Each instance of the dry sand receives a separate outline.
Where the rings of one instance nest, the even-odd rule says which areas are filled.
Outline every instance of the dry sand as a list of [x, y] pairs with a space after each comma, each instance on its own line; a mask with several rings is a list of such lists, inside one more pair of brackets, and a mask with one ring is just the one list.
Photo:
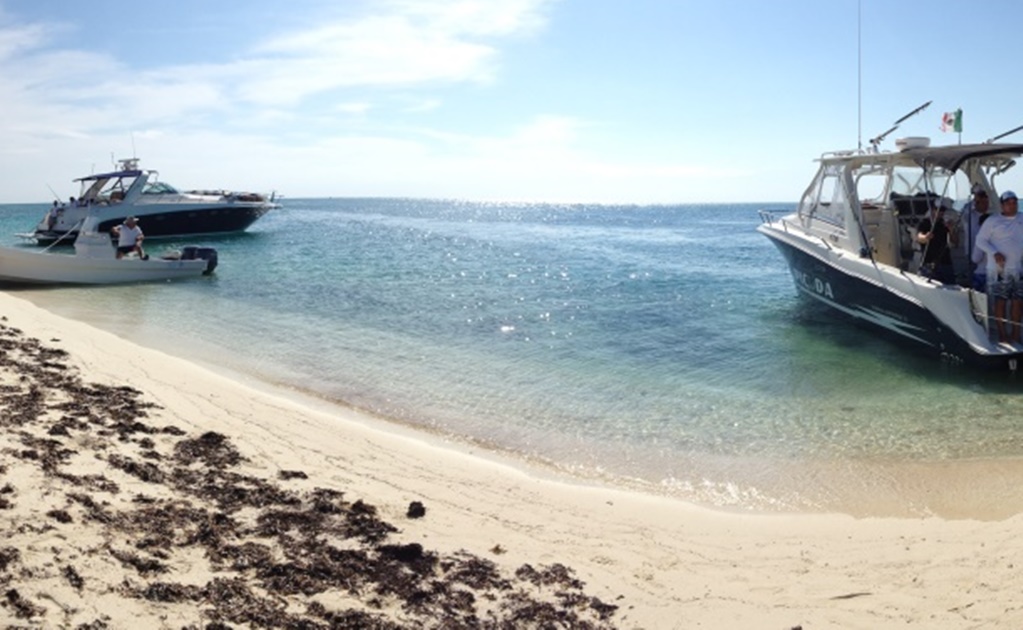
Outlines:
[[716, 512], [674, 500], [559, 480], [389, 428], [350, 411], [307, 405], [48, 313], [16, 297], [0, 293], [0, 536], [0, 619], [4, 627], [61, 628], [421, 627], [708, 628], [1017, 628], [1023, 626], [1022, 517], [994, 521], [870, 518], [830, 515], [754, 515]]

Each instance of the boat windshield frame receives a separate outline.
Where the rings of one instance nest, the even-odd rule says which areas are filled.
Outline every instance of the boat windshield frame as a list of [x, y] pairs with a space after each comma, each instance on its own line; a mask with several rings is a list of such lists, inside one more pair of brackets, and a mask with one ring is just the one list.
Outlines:
[[149, 181], [144, 187], [142, 191], [142, 195], [160, 195], [171, 194], [175, 195], [182, 194], [174, 186], [168, 183], [160, 181]]
[[[961, 199], [957, 206], [965, 202], [972, 182], [986, 181], [988, 186], [994, 186], [994, 177], [1015, 166], [1015, 159], [1023, 155], [1023, 144], [984, 143], [977, 144], [914, 148], [896, 152], [848, 151], [835, 151], [822, 154], [818, 161], [822, 166], [801, 199], [799, 216], [806, 216], [806, 210], [820, 202], [806, 204], [818, 179], [830, 172], [834, 177], [840, 171], [847, 171], [851, 176], [848, 188], [861, 203], [874, 204], [884, 203], [893, 192], [902, 195], [921, 193], [936, 195], [947, 195]], [[860, 177], [868, 172], [877, 175], [888, 175], [888, 187], [884, 190], [874, 190], [872, 194], [860, 196]]]

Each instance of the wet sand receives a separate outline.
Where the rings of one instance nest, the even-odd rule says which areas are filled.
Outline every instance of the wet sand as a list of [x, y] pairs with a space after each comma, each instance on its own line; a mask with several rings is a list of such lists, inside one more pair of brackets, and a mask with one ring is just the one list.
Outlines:
[[993, 521], [851, 517], [837, 514], [752, 515], [711, 511], [671, 499], [564, 481], [399, 432], [347, 410], [308, 406], [48, 313], [16, 297], [0, 293], [0, 534], [0, 617], [7, 626], [61, 628], [405, 628], [409, 627], [754, 628], [1018, 627], [1022, 623], [1019, 515]]

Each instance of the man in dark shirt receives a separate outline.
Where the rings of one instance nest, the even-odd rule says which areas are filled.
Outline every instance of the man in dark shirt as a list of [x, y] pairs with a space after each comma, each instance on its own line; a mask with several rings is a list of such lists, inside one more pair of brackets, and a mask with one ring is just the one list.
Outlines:
[[945, 212], [951, 204], [946, 198], [934, 198], [931, 203], [931, 211], [928, 217], [922, 219], [917, 228], [917, 239], [923, 248], [923, 262], [920, 270], [921, 274], [943, 283], [954, 283], [955, 278], [951, 255], [951, 247], [957, 244], [958, 238], [956, 230], [950, 228], [945, 219]]
[[971, 190], [974, 198], [966, 204], [961, 211], [962, 227], [967, 241], [965, 246], [972, 277], [972, 285], [974, 289], [982, 291], [986, 289], [986, 259], [983, 251], [976, 246], [976, 239], [982, 225], [989, 217], [989, 201], [987, 192], [980, 184], [974, 184]]

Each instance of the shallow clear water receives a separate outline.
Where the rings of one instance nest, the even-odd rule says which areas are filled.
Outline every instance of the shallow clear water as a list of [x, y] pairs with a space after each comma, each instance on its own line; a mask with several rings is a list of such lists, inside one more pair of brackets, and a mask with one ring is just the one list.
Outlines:
[[[170, 352], [238, 370], [411, 424], [550, 463], [566, 470], [612, 479], [719, 505], [794, 508], [841, 506], [863, 489], [861, 472], [873, 465], [1015, 459], [1023, 455], [1020, 384], [1007, 375], [987, 375], [948, 368], [881, 340], [799, 299], [782, 259], [768, 240], [755, 232], [760, 205], [606, 206], [500, 204], [402, 199], [297, 199], [265, 217], [245, 234], [201, 241], [218, 249], [221, 264], [213, 278], [153, 285], [20, 292], [58, 314], [82, 319]], [[0, 206], [0, 229], [8, 234], [29, 229], [46, 206]], [[150, 252], [194, 242], [150, 242]]]

